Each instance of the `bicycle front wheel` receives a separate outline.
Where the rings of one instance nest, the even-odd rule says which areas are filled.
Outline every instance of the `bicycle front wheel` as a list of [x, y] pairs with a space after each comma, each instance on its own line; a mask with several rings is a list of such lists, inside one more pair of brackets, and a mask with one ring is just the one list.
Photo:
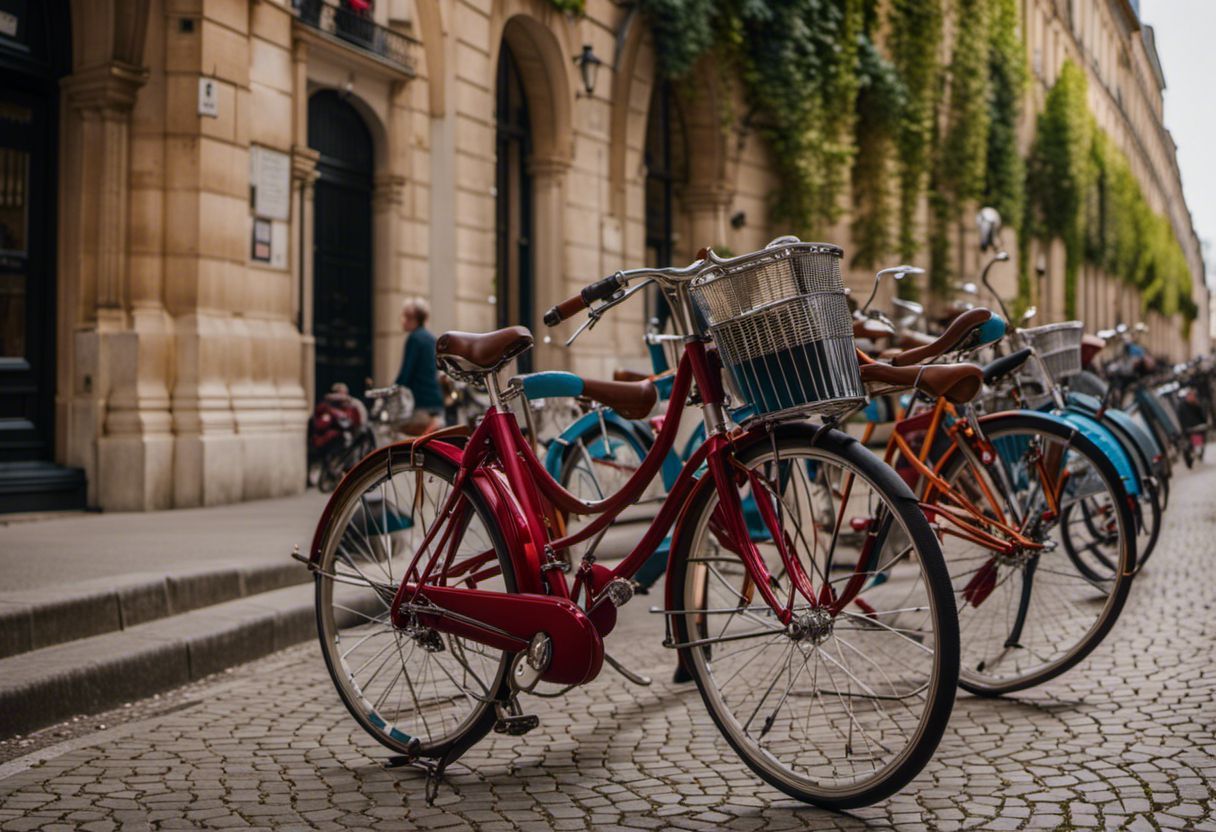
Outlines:
[[[1112, 463], [1092, 441], [1067, 426], [1035, 413], [999, 413], [981, 420], [982, 430], [997, 456], [992, 465], [982, 466], [953, 445], [940, 473], [955, 493], [964, 496], [990, 520], [1002, 520], [1035, 544], [998, 552], [948, 525], [943, 547], [958, 606], [962, 644], [961, 687], [975, 694], [1000, 695], [1038, 685], [1065, 672], [1094, 651], [1116, 621], [1129, 591], [1136, 561], [1133, 517], [1127, 494]], [[951, 506], [951, 498], [938, 494], [929, 501]]]
[[[717, 518], [720, 497], [713, 486], [700, 488], [689, 507], [673, 555], [673, 596], [680, 609], [669, 611], [682, 662], [695, 678], [707, 708], [724, 737], [755, 773], [778, 789], [798, 799], [836, 810], [868, 805], [899, 790], [925, 766], [942, 736], [953, 704], [958, 670], [958, 622], [938, 542], [904, 482], [857, 441], [834, 429], [817, 435], [808, 425], [785, 426], [740, 453], [735, 460], [757, 477], [740, 477], [744, 506], [765, 500], [774, 507], [781, 538], [813, 580], [817, 603], [795, 603], [792, 624], [784, 627], [761, 598]], [[748, 527], [773, 579], [772, 586], [780, 601], [790, 597], [791, 583], [772, 533]]]

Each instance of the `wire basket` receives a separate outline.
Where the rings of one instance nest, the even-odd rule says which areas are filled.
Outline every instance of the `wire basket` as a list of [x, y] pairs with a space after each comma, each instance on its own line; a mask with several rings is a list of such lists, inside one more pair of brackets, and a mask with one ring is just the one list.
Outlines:
[[1034, 348], [1054, 382], [1059, 385], [1082, 370], [1081, 345], [1085, 325], [1078, 320], [1019, 330], [1025, 344]]
[[734, 387], [754, 412], [752, 419], [772, 420], [811, 414], [840, 415], [866, 402], [853, 341], [852, 324], [840, 271], [841, 248], [815, 243], [790, 242], [722, 262], [695, 279], [689, 291], [717, 346]]

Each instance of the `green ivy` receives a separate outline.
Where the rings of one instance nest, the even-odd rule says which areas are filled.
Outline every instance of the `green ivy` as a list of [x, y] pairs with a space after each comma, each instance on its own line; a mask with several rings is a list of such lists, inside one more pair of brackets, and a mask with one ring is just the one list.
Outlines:
[[902, 126], [896, 138], [896, 151], [899, 162], [899, 254], [905, 260], [911, 260], [917, 252], [916, 213], [929, 168], [941, 69], [938, 55], [941, 43], [943, 24], [941, 0], [891, 0], [889, 11], [890, 43], [892, 62], [905, 87], [906, 95], [901, 121]]
[[1068, 59], [1047, 96], [1043, 112], [1038, 115], [1036, 134], [1028, 165], [1028, 188], [1033, 200], [1027, 217], [1031, 224], [1023, 232], [1041, 239], [1059, 238], [1063, 241], [1066, 253], [1065, 274], [1065, 313], [1069, 318], [1076, 315], [1076, 293], [1079, 271], [1083, 258], [1085, 224], [1083, 207], [1095, 175], [1091, 152], [1093, 128], [1086, 98], [1087, 82], [1083, 70]]
[[585, 0], [548, 0], [552, 5], [560, 11], [581, 16], [585, 10]]
[[1019, 228], [1024, 210], [1025, 165], [1019, 149], [1017, 136], [1027, 75], [1024, 46], [1018, 34], [1019, 13], [1017, 0], [990, 0], [988, 68], [989, 92], [989, 114], [983, 203], [996, 208], [1012, 228]]
[[1048, 95], [1044, 112], [1040, 115], [1028, 169], [1027, 237], [1063, 239], [1066, 250], [1065, 294], [1067, 315], [1076, 315], [1075, 299], [1078, 269], [1084, 261], [1139, 289], [1143, 307], [1170, 316], [1181, 313], [1187, 322], [1198, 310], [1193, 299], [1189, 264], [1168, 218], [1152, 210], [1127, 158], [1095, 123], [1086, 105], [1084, 73], [1069, 61]]
[[[853, 248], [852, 265], [874, 269], [890, 252], [893, 218], [890, 181], [892, 152], [906, 98], [905, 88], [893, 64], [882, 55], [872, 39], [877, 23], [877, 2], [868, 0], [864, 12], [858, 64], [859, 80], [855, 125], [856, 152], [851, 175], [852, 205], [851, 241]], [[900, 288], [913, 287], [912, 281], [900, 282]]]
[[940, 142], [935, 142], [936, 150], [930, 200], [930, 286], [939, 294], [947, 292], [952, 271], [949, 259], [949, 233], [951, 222], [961, 216], [966, 206], [983, 196], [986, 184], [990, 116], [989, 87], [989, 59], [991, 39], [989, 32], [989, 0], [956, 0], [957, 33], [946, 74], [948, 84], [945, 131]]
[[755, 123], [772, 147], [781, 185], [775, 196], [774, 217], [791, 225], [796, 232], [808, 233], [838, 219], [840, 198], [853, 155], [852, 121], [859, 84], [857, 66], [864, 0], [640, 0], [640, 6], [652, 23], [661, 70], [670, 77], [687, 77], [701, 57], [714, 48], [716, 61], [737, 66], [755, 113]]

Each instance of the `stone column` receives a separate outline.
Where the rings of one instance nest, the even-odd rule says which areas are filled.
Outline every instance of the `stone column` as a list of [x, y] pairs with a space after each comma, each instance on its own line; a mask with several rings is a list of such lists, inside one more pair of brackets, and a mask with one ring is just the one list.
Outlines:
[[313, 264], [314, 198], [315, 184], [319, 175], [316, 169], [320, 152], [301, 145], [294, 145], [292, 151], [292, 179], [298, 205], [298, 221], [293, 226], [293, 254], [297, 257], [294, 305], [300, 333], [301, 357], [300, 380], [308, 408], [316, 401], [314, 364], [315, 360], [315, 338], [312, 333], [313, 309]]
[[690, 220], [690, 253], [695, 256], [696, 252], [707, 246], [722, 247], [727, 239], [728, 213], [733, 194], [728, 188], [719, 184], [700, 185], [694, 184], [683, 188], [680, 197], [680, 204]]
[[131, 329], [128, 265], [128, 221], [130, 200], [131, 116], [138, 92], [148, 79], [147, 70], [117, 60], [84, 68], [61, 82], [67, 106], [64, 117], [64, 149], [72, 158], [63, 181], [62, 301], [69, 306], [60, 319], [73, 328], [71, 388], [68, 398], [67, 461], [86, 468], [89, 504], [112, 510], [134, 510], [167, 506], [171, 497], [171, 425], [161, 357], [164, 353], [163, 315], [159, 320], [162, 339], [156, 344], [141, 344], [139, 334]]
[[534, 366], [546, 370], [567, 369], [570, 361], [569, 353], [558, 345], [544, 343], [542, 316], [545, 309], [566, 298], [564, 251], [564, 186], [565, 176], [571, 164], [569, 158], [554, 156], [544, 157], [534, 156], [528, 160], [528, 172], [532, 182], [533, 198], [532, 248], [533, 258], [533, 317], [536, 341]]
[[373, 371], [375, 383], [381, 385], [389, 383], [396, 375], [401, 354], [401, 336], [399, 324], [399, 307], [405, 291], [404, 278], [398, 256], [398, 230], [401, 224], [401, 208], [405, 201], [406, 177], [397, 173], [385, 172], [374, 176], [372, 201], [373, 221], [372, 235], [373, 253]]

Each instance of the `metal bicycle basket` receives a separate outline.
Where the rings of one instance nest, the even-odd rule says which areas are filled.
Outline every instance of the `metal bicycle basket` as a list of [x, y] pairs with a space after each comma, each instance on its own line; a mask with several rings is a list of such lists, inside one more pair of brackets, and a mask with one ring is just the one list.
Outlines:
[[1018, 330], [1026, 345], [1034, 348], [1054, 382], [1059, 385], [1082, 370], [1081, 345], [1085, 325], [1079, 321], [1070, 321]]
[[705, 320], [734, 386], [754, 414], [749, 419], [775, 420], [811, 414], [840, 415], [866, 402], [852, 335], [852, 322], [841, 275], [840, 262], [843, 252], [836, 246], [792, 241], [720, 262], [693, 280], [689, 291], [699, 314]]

